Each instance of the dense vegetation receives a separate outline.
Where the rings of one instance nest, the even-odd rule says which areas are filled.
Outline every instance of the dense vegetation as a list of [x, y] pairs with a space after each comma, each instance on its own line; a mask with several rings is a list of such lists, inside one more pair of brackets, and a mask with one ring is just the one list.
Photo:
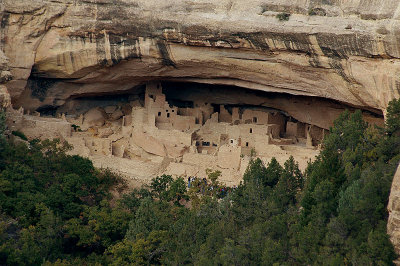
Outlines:
[[[362, 119], [361, 112], [345, 112], [336, 120], [331, 132], [324, 141], [324, 148], [316, 160], [310, 164], [303, 174], [292, 157], [282, 167], [274, 158], [265, 166], [260, 159], [253, 158], [243, 178], [243, 183], [236, 189], [225, 189], [218, 181], [218, 172], [209, 171], [207, 185], [201, 180], [194, 182], [188, 192], [183, 178], [173, 180], [169, 175], [153, 178], [151, 186], [129, 192], [118, 199], [111, 196], [124, 188], [123, 180], [108, 171], [96, 170], [88, 159], [64, 154], [68, 147], [57, 141], [31, 141], [29, 145], [9, 143], [4, 137], [0, 139], [0, 265], [78, 265], [105, 264], [117, 265], [180, 264], [217, 265], [345, 265], [390, 265], [396, 256], [386, 233], [387, 212], [386, 208], [392, 179], [400, 158], [400, 101], [392, 101], [389, 106], [385, 128], [369, 127]], [[4, 124], [0, 123], [0, 135], [4, 130]]]

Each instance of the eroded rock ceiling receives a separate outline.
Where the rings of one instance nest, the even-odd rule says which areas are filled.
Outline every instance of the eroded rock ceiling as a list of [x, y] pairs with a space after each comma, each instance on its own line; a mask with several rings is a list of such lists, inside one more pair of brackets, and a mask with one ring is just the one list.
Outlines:
[[[360, 1], [318, 0], [311, 1], [299, 0], [193, 0], [189, 1], [167, 0], [163, 1], [141, 0], [4, 0], [1, 6], [1, 47], [8, 59], [11, 72], [14, 78], [7, 86], [15, 105], [33, 109], [43, 106], [60, 106], [71, 97], [123, 91], [133, 89], [146, 81], [156, 79], [231, 85], [258, 90], [308, 96], [315, 96], [335, 100], [358, 107], [380, 110], [384, 110], [389, 100], [399, 96], [400, 79], [399, 16], [400, 5], [397, 1], [383, 0]], [[287, 21], [278, 19], [276, 15], [282, 12], [290, 14]]]

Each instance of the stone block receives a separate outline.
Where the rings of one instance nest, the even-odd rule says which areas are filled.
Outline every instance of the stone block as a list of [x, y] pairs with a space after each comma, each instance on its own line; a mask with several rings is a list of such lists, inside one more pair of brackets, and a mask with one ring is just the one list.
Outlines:
[[94, 126], [103, 126], [105, 122], [106, 114], [102, 108], [93, 108], [84, 114], [83, 124], [83, 128], [87, 129], [88, 128]]

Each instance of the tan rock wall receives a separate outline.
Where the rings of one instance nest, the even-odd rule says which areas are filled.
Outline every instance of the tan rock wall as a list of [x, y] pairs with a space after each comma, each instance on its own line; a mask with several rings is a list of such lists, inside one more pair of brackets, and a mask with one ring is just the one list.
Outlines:
[[0, 85], [0, 109], [5, 109], [11, 106], [11, 98], [6, 87], [2, 85]]
[[[59, 105], [73, 95], [127, 90], [147, 80], [176, 78], [209, 83], [230, 84], [258, 90], [324, 97], [359, 106], [384, 109], [391, 98], [399, 96], [400, 49], [398, 45], [399, 3], [390, 0], [380, 1], [330, 1], [329, 5], [322, 1], [254, 0], [191, 1], [106, 0], [99, 4], [89, 1], [13, 0], [4, 0], [2, 6], [1, 48], [9, 59], [14, 80], [7, 85], [14, 102], [32, 108], [48, 104]], [[276, 14], [282, 11], [292, 13], [288, 21], [278, 21]], [[326, 15], [308, 15], [313, 8], [323, 8]], [[30, 81], [25, 89], [30, 72], [37, 78]]]
[[396, 172], [393, 180], [387, 208], [388, 208], [389, 214], [387, 229], [387, 231], [393, 244], [394, 244], [395, 250], [397, 254], [400, 254], [400, 165]]
[[217, 165], [221, 168], [238, 170], [240, 167], [240, 162], [241, 156], [240, 158], [241, 152], [241, 147], [236, 147], [229, 145], [224, 145], [219, 148], [217, 159]]
[[65, 121], [61, 119], [51, 118], [47, 118], [45, 119], [40, 117], [28, 115], [24, 115], [19, 111], [9, 109], [7, 112], [7, 124], [10, 131], [20, 131], [26, 135], [30, 139], [34, 139], [36, 138], [44, 140], [45, 139], [51, 139], [58, 138], [62, 140], [71, 137], [71, 123]]

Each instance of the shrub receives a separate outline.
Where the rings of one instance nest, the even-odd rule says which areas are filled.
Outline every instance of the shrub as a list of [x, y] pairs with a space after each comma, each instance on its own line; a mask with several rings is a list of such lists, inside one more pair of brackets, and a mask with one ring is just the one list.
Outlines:
[[28, 141], [28, 139], [25, 134], [19, 131], [12, 131], [12, 135], [19, 137], [23, 140]]
[[311, 16], [326, 16], [326, 11], [324, 9], [320, 8], [310, 8], [308, 12], [308, 15]]
[[83, 131], [80, 129], [80, 126], [73, 124], [71, 126], [75, 132], [77, 131], [81, 132], [79, 131]]
[[287, 13], [280, 13], [275, 16], [277, 17], [279, 21], [288, 21], [289, 19], [291, 14]]

